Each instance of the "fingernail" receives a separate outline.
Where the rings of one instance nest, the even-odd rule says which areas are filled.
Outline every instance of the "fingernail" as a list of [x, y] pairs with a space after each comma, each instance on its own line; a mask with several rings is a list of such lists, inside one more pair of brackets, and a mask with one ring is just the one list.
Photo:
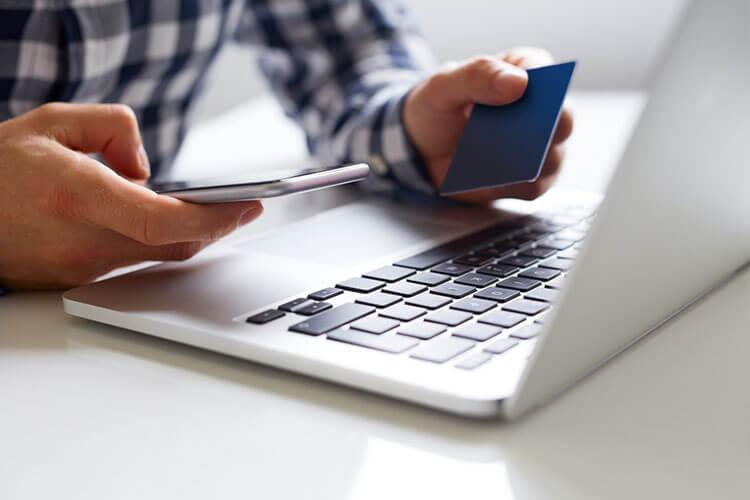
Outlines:
[[149, 159], [145, 149], [143, 145], [141, 145], [137, 152], [138, 159], [140, 166], [146, 177], [150, 176], [151, 171]]
[[509, 65], [509, 66], [503, 68], [495, 77], [493, 83], [496, 89], [501, 90], [506, 90], [508, 85], [517, 83], [518, 79], [526, 80], [527, 76], [526, 71], [521, 68]]
[[252, 221], [257, 218], [260, 214], [262, 210], [262, 205], [259, 204], [254, 206], [242, 214], [239, 220], [241, 224], [246, 224]]

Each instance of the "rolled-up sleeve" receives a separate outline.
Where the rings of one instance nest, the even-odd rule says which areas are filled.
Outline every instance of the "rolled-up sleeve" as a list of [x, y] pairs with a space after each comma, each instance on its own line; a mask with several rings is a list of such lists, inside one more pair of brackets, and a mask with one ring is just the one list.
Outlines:
[[396, 195], [405, 191], [431, 195], [434, 190], [418, 154], [407, 135], [402, 117], [403, 106], [408, 92], [434, 68], [434, 59], [416, 25], [403, 3], [397, 0], [247, 0], [249, 5], [237, 39], [260, 48], [259, 66], [285, 110], [304, 130], [311, 153], [323, 163], [368, 162], [374, 173], [362, 185], [371, 192]]

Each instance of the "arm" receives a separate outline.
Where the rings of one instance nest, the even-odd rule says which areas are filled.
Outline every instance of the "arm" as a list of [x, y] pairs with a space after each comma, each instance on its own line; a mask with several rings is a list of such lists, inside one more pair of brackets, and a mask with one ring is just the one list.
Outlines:
[[311, 2], [293, 2], [304, 10], [289, 12], [284, 1], [252, 0], [254, 25], [247, 25], [241, 36], [242, 40], [261, 45], [260, 67], [289, 116], [293, 117], [304, 129], [311, 152], [323, 162], [333, 164], [349, 161], [363, 161], [371, 164], [376, 175], [367, 181], [368, 189], [390, 193], [399, 185], [427, 193], [432, 193], [432, 185], [424, 170], [418, 167], [417, 155], [404, 131], [401, 116], [406, 93], [428, 75], [434, 64], [427, 46], [403, 8], [395, 2], [334, 0]]
[[[517, 67], [549, 62], [549, 55], [540, 51], [517, 51], [495, 57], [482, 57], [434, 71], [434, 64], [426, 44], [399, 0], [323, 0], [291, 3], [269, 0], [249, 0], [253, 10], [239, 36], [241, 40], [261, 45], [260, 67], [286, 110], [305, 130], [311, 152], [324, 162], [364, 161], [372, 164], [375, 174], [367, 181], [369, 190], [390, 193], [408, 190], [434, 195], [434, 186], [442, 181], [473, 103], [506, 104], [520, 97], [525, 89], [527, 75]], [[544, 191], [557, 173], [561, 150], [553, 148], [540, 180], [533, 183], [463, 195], [462, 200], [480, 202], [505, 196], [532, 198]], [[561, 142], [570, 132], [570, 117], [566, 112], [561, 119], [556, 142]]]

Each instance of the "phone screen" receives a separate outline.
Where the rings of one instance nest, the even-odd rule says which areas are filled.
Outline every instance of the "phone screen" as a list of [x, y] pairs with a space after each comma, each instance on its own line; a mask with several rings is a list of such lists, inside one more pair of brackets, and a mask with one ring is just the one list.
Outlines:
[[288, 168], [286, 169], [252, 170], [245, 174], [233, 176], [211, 177], [192, 180], [175, 180], [169, 179], [149, 181], [148, 187], [158, 193], [166, 193], [189, 190], [195, 190], [247, 185], [262, 185], [322, 172], [336, 170], [347, 166], [319, 167], [299, 169]]

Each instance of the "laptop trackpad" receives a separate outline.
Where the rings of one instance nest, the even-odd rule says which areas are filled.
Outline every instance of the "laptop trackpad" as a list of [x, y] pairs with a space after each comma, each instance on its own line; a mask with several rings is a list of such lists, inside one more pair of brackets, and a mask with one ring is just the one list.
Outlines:
[[230, 247], [218, 245], [185, 262], [165, 264], [75, 289], [66, 293], [67, 299], [108, 309], [150, 316], [172, 323], [194, 326], [201, 322], [211, 325], [225, 324], [236, 317], [311, 288], [331, 286], [339, 279], [345, 279], [364, 271], [396, 253], [409, 253], [409, 247], [467, 229], [497, 214], [480, 210], [418, 211], [414, 208], [398, 207], [389, 208], [373, 204], [355, 204], [334, 209], [304, 220], [240, 242]]
[[342, 268], [363, 265], [426, 240], [434, 239], [466, 226], [466, 221], [421, 217], [413, 213], [407, 213], [408, 208], [390, 207], [365, 204], [354, 204], [328, 211], [283, 228], [239, 243], [238, 248], [248, 251], [293, 259], [300, 259]]

